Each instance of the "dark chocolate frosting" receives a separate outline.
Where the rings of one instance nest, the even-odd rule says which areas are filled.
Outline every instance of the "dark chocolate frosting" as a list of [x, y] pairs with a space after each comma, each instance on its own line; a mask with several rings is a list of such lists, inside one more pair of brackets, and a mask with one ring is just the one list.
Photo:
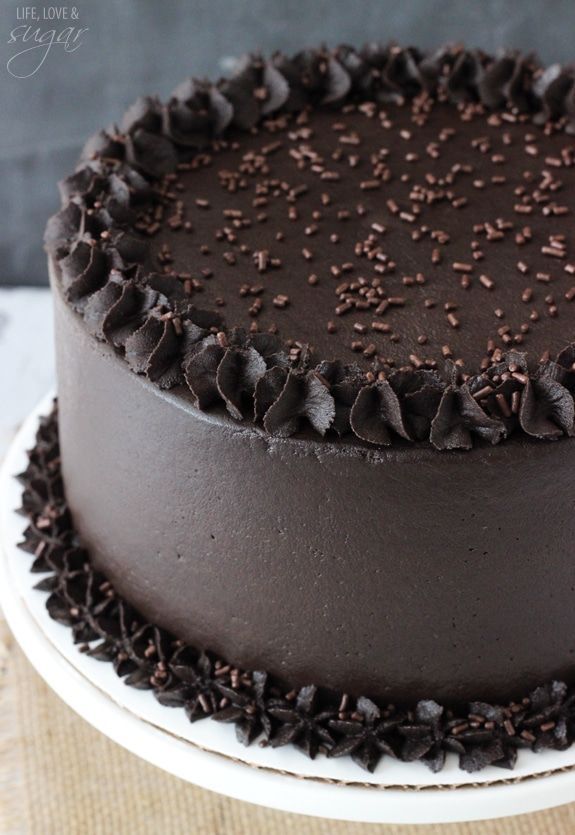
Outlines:
[[79, 169], [61, 184], [63, 208], [48, 224], [46, 240], [68, 300], [97, 338], [108, 341], [136, 373], [143, 374], [163, 388], [188, 387], [202, 410], [222, 403], [235, 420], [253, 419], [272, 435], [290, 435], [307, 426], [332, 439], [351, 433], [359, 442], [376, 445], [428, 441], [437, 449], [469, 449], [475, 440], [496, 444], [517, 431], [540, 440], [574, 434], [574, 373], [575, 266], [570, 227], [575, 191], [575, 75], [570, 68], [541, 68], [533, 59], [512, 52], [498, 57], [450, 47], [429, 55], [414, 49], [371, 45], [358, 52], [350, 47], [246, 59], [232, 78], [213, 84], [191, 80], [179, 86], [166, 104], [149, 97], [137, 100], [120, 124], [88, 140]]
[[372, 772], [382, 758], [391, 757], [408, 762], [420, 760], [436, 773], [442, 770], [449, 751], [458, 755], [460, 769], [474, 773], [489, 765], [513, 769], [520, 749], [536, 751], [567, 749], [575, 740], [575, 690], [559, 680], [539, 686], [523, 698], [502, 706], [474, 700], [457, 711], [428, 698], [410, 706], [378, 703], [366, 697], [354, 697], [309, 685], [288, 689], [266, 673], [242, 670], [213, 654], [190, 646], [147, 620], [119, 595], [111, 582], [94, 567], [89, 553], [79, 542], [64, 494], [60, 468], [57, 411], [42, 419], [26, 470], [20, 477], [24, 486], [22, 511], [30, 521], [20, 547], [35, 556], [31, 571], [46, 574], [35, 587], [49, 594], [46, 605], [51, 618], [71, 628], [75, 644], [97, 660], [112, 662], [116, 672], [131, 687], [152, 691], [163, 706], [184, 708], [191, 722], [207, 717], [235, 725], [238, 739], [247, 746], [258, 739], [274, 747], [293, 744], [312, 758], [320, 751], [330, 757], [351, 756], [360, 767]]
[[165, 104], [150, 96], [136, 101], [120, 123], [89, 140], [78, 170], [61, 184], [63, 207], [46, 228], [55, 300], [61, 462], [54, 418], [43, 426], [25, 478], [26, 548], [36, 554], [35, 569], [53, 572], [40, 586], [50, 592], [49, 609], [95, 657], [111, 660], [131, 685], [153, 689], [164, 704], [184, 706], [191, 720], [208, 715], [235, 723], [244, 743], [261, 736], [272, 745], [295, 744], [310, 754], [349, 755], [371, 770], [382, 756], [422, 760], [438, 771], [448, 750], [459, 754], [461, 767], [473, 771], [490, 763], [511, 767], [519, 747], [564, 749], [573, 741], [574, 628], [572, 474], [575, 445], [537, 442], [573, 435], [575, 384], [575, 261], [571, 223], [575, 208], [574, 73], [510, 52], [499, 58], [451, 47], [433, 54], [372, 44], [359, 52], [349, 47], [246, 59], [232, 78], [214, 84], [190, 79]]

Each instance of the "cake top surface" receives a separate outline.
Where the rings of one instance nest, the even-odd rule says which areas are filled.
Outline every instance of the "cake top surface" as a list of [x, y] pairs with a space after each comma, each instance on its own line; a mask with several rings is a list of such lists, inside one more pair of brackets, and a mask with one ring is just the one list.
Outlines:
[[544, 71], [518, 54], [497, 58], [450, 48], [430, 57], [409, 49], [369, 47], [359, 54], [348, 48], [246, 61], [234, 78], [214, 84], [190, 81], [179, 86], [166, 106], [151, 98], [139, 99], [120, 124], [88, 141], [80, 169], [62, 184], [64, 208], [48, 225], [46, 244], [58, 263], [64, 291], [97, 337], [110, 341], [135, 369], [167, 388], [187, 384], [201, 409], [222, 401], [236, 420], [252, 416], [273, 434], [290, 435], [307, 423], [322, 434], [353, 434], [370, 444], [427, 440], [440, 449], [469, 448], [474, 437], [496, 444], [517, 429], [542, 439], [572, 434], [574, 418], [575, 243], [572, 228], [575, 205], [575, 145], [571, 133], [575, 111], [575, 75], [558, 67]]
[[153, 237], [149, 269], [192, 279], [191, 295], [198, 305], [219, 308], [227, 324], [276, 332], [283, 339], [310, 345], [323, 359], [356, 362], [363, 368], [434, 367], [448, 356], [461, 361], [463, 369], [473, 373], [499, 349], [520, 345], [538, 359], [547, 351], [557, 354], [574, 334], [575, 254], [571, 233], [575, 203], [575, 143], [563, 132], [547, 135], [523, 121], [508, 122], [473, 105], [460, 110], [428, 100], [393, 106], [356, 108], [337, 113], [326, 109], [270, 119], [249, 136], [217, 144], [190, 172], [179, 172], [183, 207], [172, 214]]

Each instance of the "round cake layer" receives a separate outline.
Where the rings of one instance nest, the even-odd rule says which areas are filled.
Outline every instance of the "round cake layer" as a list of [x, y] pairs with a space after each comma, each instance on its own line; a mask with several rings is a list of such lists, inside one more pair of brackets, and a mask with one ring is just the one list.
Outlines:
[[18, 476], [23, 486], [21, 513], [29, 520], [20, 546], [33, 560], [30, 571], [44, 575], [34, 588], [47, 594], [46, 607], [51, 618], [70, 629], [75, 643], [81, 643], [81, 651], [110, 664], [128, 687], [152, 691], [162, 706], [184, 709], [190, 722], [210, 717], [219, 722], [234, 723], [237, 739], [246, 746], [253, 743], [275, 747], [294, 745], [312, 759], [319, 753], [335, 758], [350, 757], [359, 766], [373, 773], [382, 758], [393, 757], [405, 762], [419, 761], [438, 774], [448, 761], [446, 753], [458, 754], [459, 767], [471, 774], [492, 765], [513, 770], [520, 748], [530, 748], [532, 752], [564, 751], [574, 743], [575, 689], [556, 679], [545, 683], [504, 706], [478, 700], [452, 709], [429, 699], [406, 705], [378, 703], [364, 696], [356, 697], [310, 685], [296, 689], [284, 686], [265, 672], [245, 670], [184, 642], [150, 622], [120, 595], [106, 576], [94, 568], [89, 550], [78, 546], [78, 535], [67, 503], [62, 479], [58, 424], [57, 405], [50, 415], [42, 417], [25, 471]]
[[495, 448], [479, 446], [465, 453], [438, 453], [421, 447], [369, 451], [358, 442], [324, 443], [304, 434], [296, 439], [273, 438], [255, 427], [234, 422], [224, 413], [199, 413], [184, 391], [167, 394], [140, 376], [134, 375], [109, 346], [94, 340], [63, 299], [58, 281], [54, 283], [55, 296], [62, 463], [67, 495], [76, 526], [96, 564], [144, 615], [195, 645], [209, 648], [242, 667], [264, 669], [292, 686], [313, 683], [389, 701], [410, 702], [427, 696], [450, 704], [473, 699], [505, 700], [555, 676], [573, 682], [575, 573], [572, 556], [575, 527], [572, 493], [575, 444], [540, 444], [521, 437]]

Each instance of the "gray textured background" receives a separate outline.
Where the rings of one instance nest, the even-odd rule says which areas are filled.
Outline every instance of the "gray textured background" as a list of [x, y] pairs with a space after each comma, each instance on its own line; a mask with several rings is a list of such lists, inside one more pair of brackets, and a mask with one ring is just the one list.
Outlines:
[[[337, 0], [120, 0], [76, 0], [81, 19], [75, 25], [90, 27], [82, 47], [71, 55], [54, 46], [40, 70], [28, 80], [10, 77], [5, 65], [15, 48], [7, 44], [21, 1], [1, 0], [0, 37], [3, 52], [0, 63], [0, 284], [41, 284], [47, 280], [41, 242], [45, 220], [58, 206], [56, 183], [73, 166], [84, 139], [100, 127], [118, 119], [123, 109], [142, 92], [156, 92], [165, 96], [185, 75], [221, 75], [223, 56], [235, 56], [254, 49], [292, 51], [322, 42], [332, 45], [342, 41], [356, 45], [375, 38], [434, 47], [445, 41], [461, 41], [493, 51], [508, 45], [537, 52], [545, 63], [575, 60], [575, 0]], [[39, 10], [59, 0], [35, 4]]]

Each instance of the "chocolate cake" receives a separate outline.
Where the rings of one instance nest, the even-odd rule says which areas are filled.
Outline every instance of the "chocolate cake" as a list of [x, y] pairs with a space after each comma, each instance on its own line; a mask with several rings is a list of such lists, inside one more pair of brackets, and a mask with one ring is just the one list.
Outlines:
[[574, 396], [575, 392], [575, 72], [560, 67], [542, 68], [530, 57], [446, 48], [432, 54], [395, 47], [372, 46], [249, 58], [230, 80], [184, 82], [166, 104], [150, 97], [137, 100], [119, 123], [87, 141], [78, 170], [61, 183], [63, 206], [45, 232], [55, 301], [62, 490], [54, 421], [28, 471], [29, 549], [39, 550], [37, 568], [53, 570], [51, 605], [54, 615], [75, 625], [77, 638], [168, 704], [186, 704], [189, 714], [237, 721], [245, 742], [263, 733], [274, 746], [293, 742], [311, 753], [350, 754], [371, 769], [385, 753], [441, 767], [447, 749], [457, 751], [470, 771], [489, 763], [512, 766], [518, 747], [567, 747], [574, 734], [575, 630]]

